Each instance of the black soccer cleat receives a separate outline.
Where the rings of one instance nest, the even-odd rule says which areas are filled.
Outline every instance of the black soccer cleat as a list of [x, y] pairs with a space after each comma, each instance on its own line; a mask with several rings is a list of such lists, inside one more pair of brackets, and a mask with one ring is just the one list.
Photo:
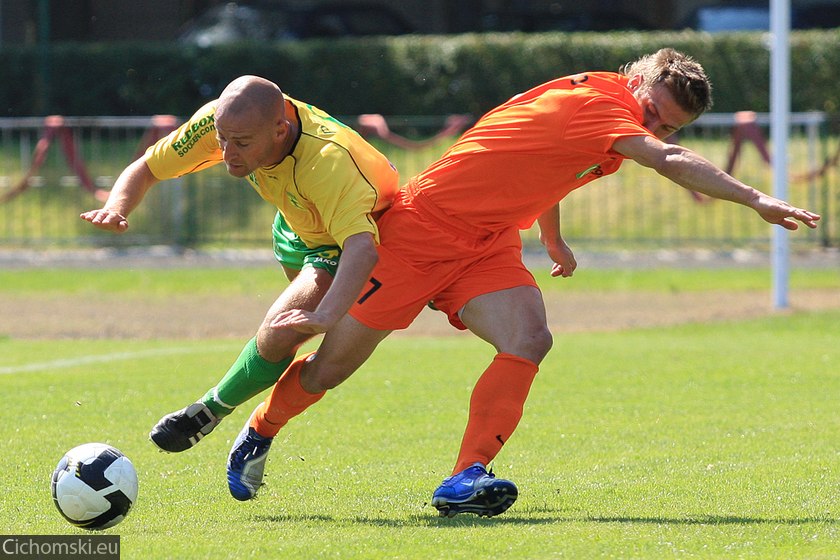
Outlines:
[[202, 402], [196, 402], [183, 409], [164, 416], [152, 429], [149, 435], [151, 441], [164, 452], [182, 452], [197, 444], [203, 437], [207, 435], [221, 422], [221, 418], [217, 418]]

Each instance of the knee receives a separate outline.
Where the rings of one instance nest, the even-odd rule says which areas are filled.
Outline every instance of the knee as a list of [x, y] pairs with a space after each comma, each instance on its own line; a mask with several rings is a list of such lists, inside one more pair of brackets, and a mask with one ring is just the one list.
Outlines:
[[523, 357], [539, 364], [548, 353], [553, 345], [553, 337], [547, 325], [543, 324], [521, 332], [511, 340], [512, 344], [509, 350], [505, 350], [509, 353]]
[[539, 354], [540, 361], [547, 355], [553, 345], [553, 337], [547, 325], [543, 325], [533, 333], [533, 340], [532, 345], [533, 351]]
[[294, 354], [299, 346], [305, 342], [310, 337], [289, 329], [278, 330], [270, 327], [270, 319], [267, 318], [260, 327], [256, 335], [258, 352], [262, 358], [270, 362], [278, 362]]

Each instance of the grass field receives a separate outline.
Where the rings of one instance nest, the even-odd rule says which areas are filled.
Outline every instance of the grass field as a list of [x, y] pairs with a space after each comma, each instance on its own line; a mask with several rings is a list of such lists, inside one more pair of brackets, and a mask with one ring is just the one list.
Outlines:
[[[756, 321], [559, 335], [536, 380], [521, 426], [494, 463], [496, 473], [519, 484], [520, 498], [509, 512], [489, 520], [467, 515], [442, 520], [428, 503], [432, 492], [452, 466], [462, 432], [471, 386], [493, 353], [483, 342], [463, 337], [397, 337], [387, 340], [359, 373], [287, 427], [275, 443], [259, 500], [242, 504], [229, 497], [223, 475], [227, 451], [251, 408], [245, 405], [196, 448], [178, 455], [159, 454], [145, 438], [158, 417], [195, 399], [229, 366], [243, 340], [20, 340], [0, 337], [0, 392], [6, 396], [0, 439], [3, 449], [0, 524], [8, 534], [87, 534], [64, 523], [49, 499], [49, 476], [64, 451], [80, 443], [104, 440], [130, 456], [140, 476], [140, 497], [127, 520], [108, 532], [121, 535], [123, 559], [192, 558], [835, 558], [840, 557], [840, 421], [836, 410], [840, 388], [840, 311], [776, 315]], [[763, 281], [747, 272], [643, 271], [593, 278], [599, 290], [667, 289], [673, 283], [695, 290], [713, 290], [741, 276], [744, 287]], [[23, 271], [0, 273], [0, 291], [98, 290], [85, 273]], [[144, 272], [140, 279], [151, 298], [186, 289], [238, 290], [234, 272], [221, 272], [205, 284], [188, 281], [188, 271]], [[138, 288], [115, 271], [106, 271], [102, 285], [127, 293]], [[817, 287], [836, 285], [836, 270], [793, 279]]]
[[[35, 294], [63, 295], [72, 296], [76, 294], [113, 294], [139, 298], [160, 297], [183, 294], [251, 294], [261, 290], [276, 290], [280, 274], [276, 266], [270, 264], [244, 270], [235, 267], [207, 268], [196, 266], [181, 268], [134, 268], [127, 272], [124, 268], [81, 268], [70, 271], [60, 268], [0, 269], [0, 294], [16, 295]], [[594, 269], [583, 265], [575, 272], [575, 281], [565, 282], [550, 278], [548, 267], [532, 270], [544, 293], [594, 291], [660, 291], [699, 292], [755, 290], [766, 290], [770, 288], [771, 276], [766, 268], [696, 268], [662, 267], [645, 269], [619, 268]], [[840, 289], [840, 271], [828, 266], [824, 268], [793, 268], [790, 272], [791, 289]]]

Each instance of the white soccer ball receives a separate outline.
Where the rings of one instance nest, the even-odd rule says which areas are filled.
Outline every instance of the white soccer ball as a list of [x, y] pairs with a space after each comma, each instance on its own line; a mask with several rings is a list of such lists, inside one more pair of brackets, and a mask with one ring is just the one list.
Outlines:
[[130, 460], [116, 448], [103, 443], [87, 443], [74, 448], [67, 452], [58, 464], [52, 476], [51, 489], [52, 497], [57, 508], [67, 521], [76, 526], [87, 529], [96, 530], [108, 528], [120, 523], [127, 515], [138, 495], [138, 481], [136, 471]]

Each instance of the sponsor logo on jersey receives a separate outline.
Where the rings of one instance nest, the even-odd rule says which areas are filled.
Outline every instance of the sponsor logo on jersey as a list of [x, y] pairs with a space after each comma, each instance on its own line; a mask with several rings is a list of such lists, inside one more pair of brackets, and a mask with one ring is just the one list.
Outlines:
[[208, 115], [195, 122], [186, 130], [181, 138], [173, 142], [172, 146], [181, 157], [187, 154], [191, 148], [195, 146], [202, 137], [207, 134], [215, 131], [214, 115]]
[[304, 209], [304, 208], [299, 202], [294, 194], [290, 192], [286, 192], [287, 196], [291, 204], [300, 209]]
[[587, 175], [591, 173], [597, 176], [603, 175], [603, 171], [601, 168], [600, 164], [594, 164], [588, 168], [576, 174], [576, 179], [581, 179]]

